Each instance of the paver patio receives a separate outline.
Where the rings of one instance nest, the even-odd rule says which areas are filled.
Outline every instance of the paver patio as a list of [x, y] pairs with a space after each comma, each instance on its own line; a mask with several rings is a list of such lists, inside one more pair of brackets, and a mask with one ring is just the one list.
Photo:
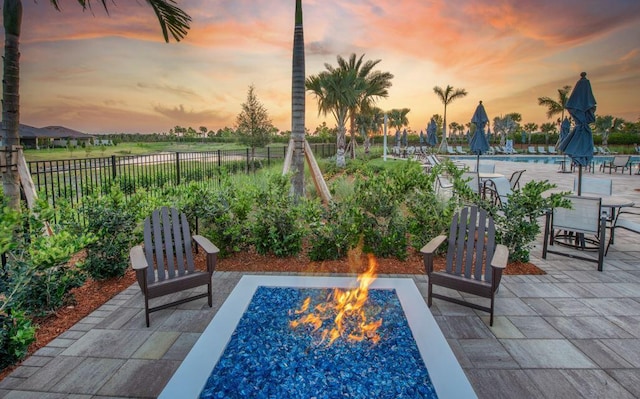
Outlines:
[[[640, 244], [640, 236], [621, 230], [605, 259], [604, 272], [597, 272], [594, 264], [551, 254], [542, 261], [540, 237], [532, 253], [532, 262], [547, 272], [545, 276], [504, 276], [496, 304], [494, 327], [488, 327], [488, 314], [435, 299], [431, 310], [442, 331], [480, 398], [640, 398]], [[211, 310], [203, 299], [151, 314], [151, 328], [145, 328], [142, 296], [136, 285], [129, 287], [32, 356], [0, 383], [0, 398], [61, 398], [152, 397], [157, 396], [241, 277], [242, 273], [216, 272], [214, 276], [214, 305]], [[558, 174], [556, 165], [498, 162], [495, 171], [508, 175], [515, 169], [527, 169], [521, 181], [549, 179], [565, 191], [572, 188], [574, 174]], [[639, 202], [640, 175], [595, 173], [595, 177], [614, 178], [614, 193]], [[426, 276], [412, 276], [422, 294], [426, 296]]]

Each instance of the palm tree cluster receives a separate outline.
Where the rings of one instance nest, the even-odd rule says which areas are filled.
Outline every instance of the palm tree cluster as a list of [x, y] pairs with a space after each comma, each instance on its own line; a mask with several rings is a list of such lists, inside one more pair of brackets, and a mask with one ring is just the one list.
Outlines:
[[[325, 70], [316, 75], [312, 75], [307, 78], [305, 84], [307, 90], [314, 94], [318, 102], [319, 114], [332, 114], [336, 120], [338, 129], [337, 140], [337, 167], [344, 167], [346, 163], [345, 157], [346, 147], [346, 124], [348, 119], [350, 123], [351, 157], [355, 157], [355, 135], [358, 124], [357, 115], [369, 115], [365, 117], [360, 117], [360, 128], [371, 128], [371, 126], [379, 126], [381, 112], [375, 109], [374, 104], [377, 99], [387, 97], [393, 75], [388, 72], [373, 70], [381, 60], [364, 60], [364, 55], [357, 57], [355, 53], [347, 59], [337, 55], [337, 68], [325, 62]], [[368, 122], [375, 119], [375, 122]]]

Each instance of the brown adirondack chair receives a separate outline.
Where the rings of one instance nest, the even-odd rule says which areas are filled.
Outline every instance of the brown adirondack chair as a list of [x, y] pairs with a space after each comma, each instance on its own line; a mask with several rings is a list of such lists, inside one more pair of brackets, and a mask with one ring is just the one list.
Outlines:
[[[486, 211], [475, 206], [470, 206], [464, 208], [453, 217], [448, 238], [448, 248], [446, 258], [446, 269], [442, 271], [434, 271], [433, 265], [434, 253], [441, 244], [447, 240], [447, 236], [443, 235], [436, 237], [421, 249], [428, 280], [428, 306], [431, 307], [433, 297], [491, 313], [489, 325], [493, 324], [494, 299], [500, 283], [503, 270], [507, 266], [508, 256], [508, 250], [506, 246], [495, 243], [495, 230], [494, 221]], [[490, 299], [489, 307], [447, 296], [433, 292], [433, 284], [448, 288], [473, 294]]]
[[[154, 211], [144, 222], [144, 248], [141, 244], [130, 249], [130, 258], [132, 266], [136, 273], [138, 283], [144, 295], [146, 324], [149, 328], [149, 314], [153, 312], [201, 298], [208, 297], [208, 305], [212, 308], [212, 275], [216, 265], [219, 249], [206, 238], [198, 235], [191, 236], [190, 229], [185, 215], [174, 208], [163, 207]], [[169, 294], [191, 289], [203, 285], [208, 285], [207, 293], [201, 293], [153, 307], [149, 307], [149, 300]], [[193, 254], [193, 241], [206, 252], [207, 271], [195, 270]]]

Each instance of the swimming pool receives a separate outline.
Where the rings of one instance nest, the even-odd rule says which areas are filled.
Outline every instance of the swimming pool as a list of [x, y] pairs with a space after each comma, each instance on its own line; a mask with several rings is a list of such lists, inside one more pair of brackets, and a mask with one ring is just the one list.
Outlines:
[[[536, 163], [553, 164], [568, 158], [568, 156], [558, 155], [551, 156], [547, 155], [481, 155], [481, 159], [484, 161], [488, 160], [513, 162]], [[594, 156], [593, 161], [595, 165], [599, 165], [605, 162], [613, 161], [613, 156]], [[460, 156], [451, 156], [450, 159], [460, 161], [469, 161], [478, 159], [475, 155], [462, 155]], [[640, 163], [640, 156], [632, 156], [631, 159], [634, 164]]]

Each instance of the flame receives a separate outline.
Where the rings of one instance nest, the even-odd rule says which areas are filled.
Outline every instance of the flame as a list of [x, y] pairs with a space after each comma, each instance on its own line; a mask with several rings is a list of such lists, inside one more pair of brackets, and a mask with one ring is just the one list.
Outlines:
[[[380, 337], [377, 332], [382, 323], [382, 319], [370, 322], [366, 314], [364, 305], [367, 301], [369, 287], [376, 278], [376, 271], [377, 264], [373, 255], [368, 255], [369, 265], [368, 270], [357, 277], [358, 287], [353, 289], [344, 291], [339, 289], [334, 289], [327, 297], [327, 301], [314, 306], [310, 313], [311, 298], [307, 297], [300, 308], [293, 313], [302, 316], [290, 322], [292, 328], [307, 325], [312, 326], [312, 332], [322, 329], [320, 333], [320, 343], [325, 342], [330, 345], [342, 336], [351, 341], [362, 341], [366, 339], [378, 344]], [[329, 323], [329, 327], [322, 328], [325, 320], [333, 320], [333, 324]]]

